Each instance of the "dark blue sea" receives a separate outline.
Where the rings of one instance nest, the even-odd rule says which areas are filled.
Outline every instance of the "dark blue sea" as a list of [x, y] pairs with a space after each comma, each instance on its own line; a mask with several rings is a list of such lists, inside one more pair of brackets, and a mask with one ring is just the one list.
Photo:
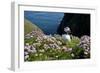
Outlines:
[[64, 15], [64, 13], [52, 12], [44, 12], [30, 11], [24, 11], [24, 17], [30, 21], [35, 24], [41, 29], [42, 29], [44, 33], [48, 35], [49, 34], [53, 34], [57, 33], [57, 28], [58, 28], [61, 21]]

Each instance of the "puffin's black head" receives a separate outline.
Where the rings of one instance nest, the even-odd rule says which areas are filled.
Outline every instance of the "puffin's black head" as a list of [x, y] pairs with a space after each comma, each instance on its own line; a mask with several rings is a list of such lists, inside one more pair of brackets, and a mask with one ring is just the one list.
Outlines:
[[64, 30], [65, 33], [70, 34], [71, 32], [71, 31], [69, 27], [65, 27]]

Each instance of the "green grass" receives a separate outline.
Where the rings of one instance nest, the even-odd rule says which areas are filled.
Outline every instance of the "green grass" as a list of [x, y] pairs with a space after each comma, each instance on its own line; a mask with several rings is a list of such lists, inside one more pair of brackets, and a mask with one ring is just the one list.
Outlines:
[[71, 41], [67, 41], [66, 44], [67, 47], [72, 48], [76, 47], [79, 43], [80, 42], [79, 38], [75, 37], [72, 37]]
[[60, 50], [60, 51], [55, 50], [51, 48], [49, 49], [45, 52], [41, 53], [42, 52], [38, 52], [34, 54], [31, 53], [29, 56], [30, 56], [28, 59], [28, 61], [39, 61], [52, 60], [59, 60], [72, 59], [71, 54], [70, 52], [64, 52]]
[[29, 21], [30, 20], [24, 19], [24, 33], [25, 35], [33, 31], [33, 30], [36, 31], [41, 31], [42, 33], [42, 30], [37, 26]]
[[32, 44], [37, 42], [36, 39], [36, 37], [33, 37], [29, 39], [24, 39], [24, 43], [29, 43], [31, 46]]

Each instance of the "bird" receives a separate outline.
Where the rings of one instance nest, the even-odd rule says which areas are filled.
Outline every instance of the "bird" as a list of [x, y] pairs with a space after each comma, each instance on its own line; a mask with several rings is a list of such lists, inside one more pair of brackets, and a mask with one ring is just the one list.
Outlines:
[[62, 38], [66, 41], [67, 39], [67, 41], [71, 41], [71, 39], [70, 35], [71, 31], [69, 27], [65, 27], [64, 30], [65, 34], [62, 34]]
[[66, 34], [70, 34], [71, 32], [71, 31], [69, 27], [66, 27], [65, 26], [64, 31]]

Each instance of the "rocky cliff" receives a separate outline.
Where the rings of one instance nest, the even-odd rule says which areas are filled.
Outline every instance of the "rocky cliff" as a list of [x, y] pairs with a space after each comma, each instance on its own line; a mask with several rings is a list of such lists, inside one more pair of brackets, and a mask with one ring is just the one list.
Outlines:
[[90, 37], [90, 14], [77, 14], [69, 13], [65, 13], [63, 18], [59, 26], [57, 31], [59, 35], [60, 34], [61, 35], [65, 33], [64, 30], [65, 27], [70, 27], [72, 35], [74, 35], [80, 37], [83, 35], [89, 35]]

